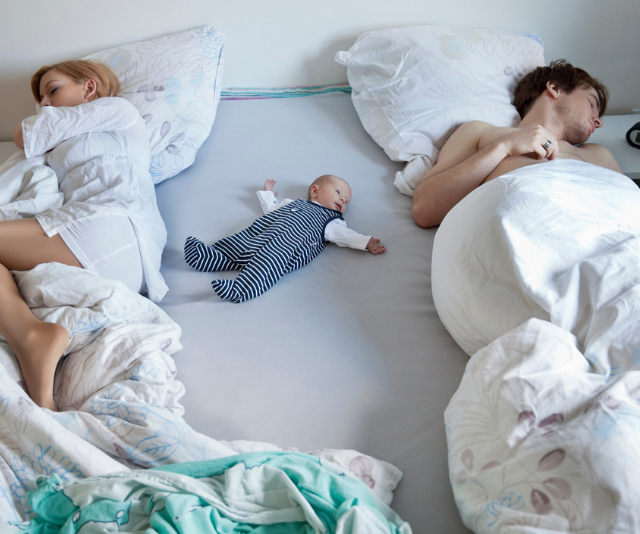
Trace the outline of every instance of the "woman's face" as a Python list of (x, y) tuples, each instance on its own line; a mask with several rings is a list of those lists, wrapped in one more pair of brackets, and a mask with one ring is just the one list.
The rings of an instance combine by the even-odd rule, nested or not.
[(76, 83), (65, 75), (53, 69), (44, 74), (40, 82), (40, 91), (41, 101), (38, 103), (43, 107), (47, 106), (60, 107), (73, 107), (90, 101), (93, 97), (95, 93), (95, 82), (89, 79), (80, 84)]

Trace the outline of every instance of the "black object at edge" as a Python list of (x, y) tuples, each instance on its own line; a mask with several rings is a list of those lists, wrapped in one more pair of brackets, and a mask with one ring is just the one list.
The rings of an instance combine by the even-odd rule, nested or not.
[[(626, 139), (629, 144), (633, 147), (640, 149), (640, 122), (638, 122), (629, 129), (626, 134)], [(638, 132), (638, 135), (636, 135), (636, 141), (632, 141), (631, 136), (633, 132)]]

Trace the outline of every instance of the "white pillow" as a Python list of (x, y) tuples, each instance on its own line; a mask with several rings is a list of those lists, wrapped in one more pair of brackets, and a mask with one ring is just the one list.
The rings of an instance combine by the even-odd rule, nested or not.
[(130, 101), (139, 111), (146, 123), (150, 140), (152, 157), (150, 170), (154, 183), (159, 183), (175, 175), (192, 164), (199, 148), (210, 133), (220, 96), (223, 67), (223, 34), (218, 30), (209, 26), (185, 31), (158, 38), (126, 45), (89, 55), (85, 59), (93, 59), (105, 62), (115, 71), (121, 82), (120, 96)]
[(337, 52), (335, 60), (347, 68), (348, 80), (353, 89), (352, 100), (365, 129), (393, 160), (410, 162), (397, 174), (395, 184), (403, 193), (411, 195), (418, 181), (434, 164), (445, 141), (458, 126), (470, 120), (481, 120), (500, 126), (515, 126), (520, 120), (512, 101), (513, 90), (518, 79), (533, 68), (544, 64), (543, 45), (538, 36), (447, 26), (427, 25), (374, 31), (361, 34), (349, 51)]

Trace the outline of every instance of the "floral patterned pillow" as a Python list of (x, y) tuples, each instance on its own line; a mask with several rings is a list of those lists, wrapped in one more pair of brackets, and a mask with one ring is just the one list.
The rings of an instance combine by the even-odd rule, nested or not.
[(146, 124), (151, 146), (151, 176), (156, 184), (174, 176), (194, 162), (197, 151), (209, 134), (215, 117), (220, 96), (223, 67), (223, 53), (224, 35), (210, 25), (197, 29), (184, 31), (166, 36), (109, 49), (84, 57), (105, 62), (115, 71), (121, 82), (120, 96), (128, 100), (138, 109)]

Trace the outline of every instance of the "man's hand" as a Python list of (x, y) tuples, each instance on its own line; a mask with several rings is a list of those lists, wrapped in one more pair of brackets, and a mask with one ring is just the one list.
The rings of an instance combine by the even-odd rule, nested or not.
[(552, 160), (556, 158), (559, 152), (559, 147), (557, 139), (550, 132), (538, 124), (537, 126), (530, 128), (517, 129), (497, 139), (496, 142), (504, 144), (508, 156), (519, 155), (531, 155), (537, 159), (545, 159)]
[(14, 131), (14, 142), (18, 148), (23, 149), (24, 149), (24, 145), (22, 127), (22, 122), (19, 122), (16, 127)]
[(386, 251), (386, 247), (382, 245), (379, 244), (380, 240), (372, 237), (369, 241), (366, 247), (366, 248), (370, 253), (374, 254), (378, 254), (382, 253)]
[(264, 191), (269, 191), (273, 192), (274, 195), (277, 195), (277, 192), (274, 191), (274, 187), (276, 183), (276, 180), (272, 179), (267, 179), (264, 184)]

